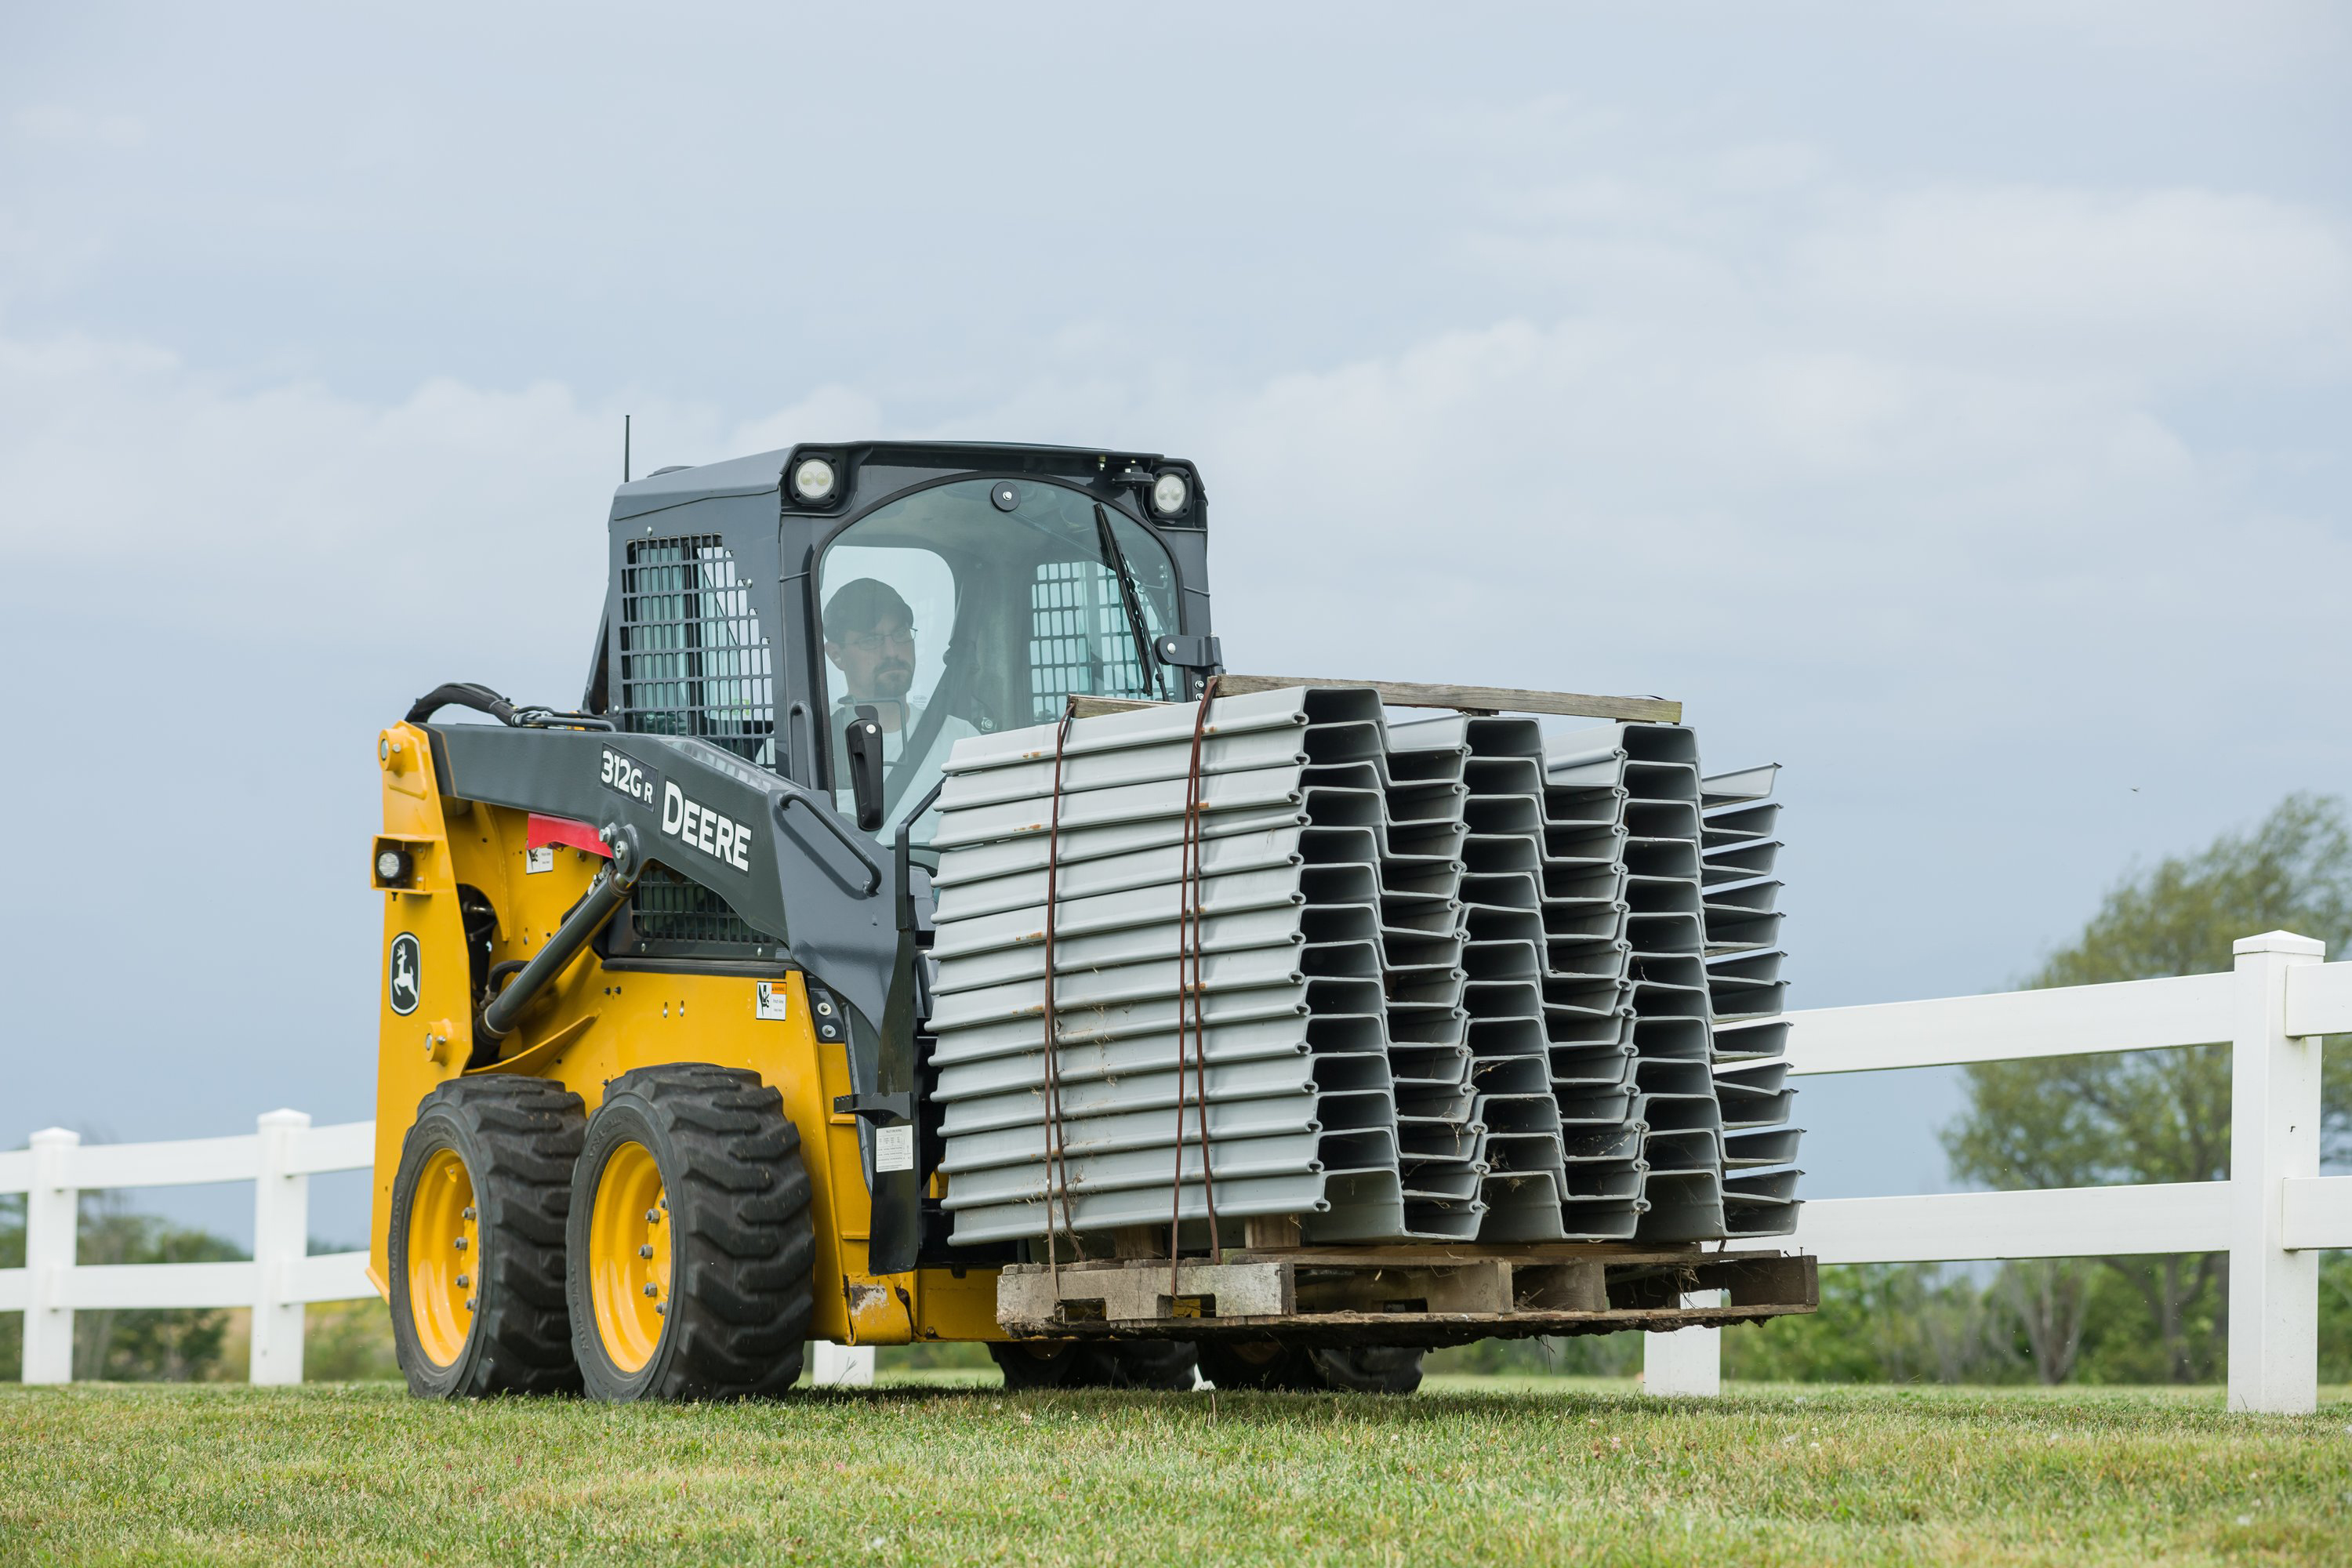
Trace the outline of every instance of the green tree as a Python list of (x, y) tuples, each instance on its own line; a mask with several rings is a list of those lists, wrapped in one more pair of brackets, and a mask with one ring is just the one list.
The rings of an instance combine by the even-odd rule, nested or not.
[(2352, 1254), (2339, 1251), (2323, 1254), (2320, 1266), (2319, 1337), (2319, 1379), (2326, 1384), (2352, 1383)]
[[(84, 1310), (76, 1312), (72, 1371), (77, 1379), (100, 1378), (120, 1381), (201, 1381), (219, 1375), (228, 1314), (219, 1310)], [(238, 1260), (244, 1255), (229, 1242), (203, 1231), (172, 1226), (155, 1216), (129, 1212), (116, 1194), (92, 1192), (82, 1195), (77, 1239), (77, 1263), (85, 1265)], [(0, 1197), (0, 1268), (20, 1268), (25, 1262), (25, 1215), (22, 1196)], [(0, 1381), (16, 1381), (22, 1374), (23, 1314), (0, 1313)]]
[[(397, 1363), (388, 1306), (373, 1296), (353, 1300), (310, 1304), (306, 1313), (304, 1380), (313, 1382), (397, 1381), (402, 1375)], [(312, 1251), (339, 1249), (319, 1247), (314, 1240)]]
[[(2216, 1181), (2229, 1176), (2230, 1049), (2217, 1047), (1979, 1064), (1967, 1068), (1969, 1107), (1942, 1135), (1956, 1174), (2003, 1189)], [(2337, 798), (2291, 795), (2249, 833), (2225, 835), (2199, 854), (2168, 858), (2116, 885), (2074, 942), (2052, 955), (2026, 985), (2067, 986), (2229, 970), (2235, 939), (2279, 928), (2322, 940), (2336, 953), (2352, 942), (2352, 828)], [(2178, 1383), (2210, 1378), (2220, 1370), (2226, 1336), (2226, 1254), (2106, 1258), (2095, 1262), (2142, 1300), (2160, 1353), (2157, 1374)], [(2043, 1378), (2066, 1376), (2074, 1357), (2057, 1353), (2099, 1293), (2072, 1263), (2045, 1271), (2036, 1290), (2019, 1294), (2016, 1310), (2037, 1318), (2035, 1363)], [(2323, 1136), (2332, 1151), (2346, 1146), (2352, 1060), (2327, 1053)]]
[(1738, 1379), (1777, 1382), (2013, 1383), (2025, 1377), (2026, 1360), (2011, 1342), (2007, 1321), (1971, 1271), (1934, 1265), (1831, 1266), (1821, 1270), (1819, 1310), (1733, 1330), (1723, 1338), (1725, 1373)]
[(1993, 1293), (2018, 1338), (2023, 1341), (2028, 1357), (2039, 1380), (2047, 1384), (2061, 1383), (2073, 1373), (2080, 1354), (2092, 1301), (2083, 1270), (2071, 1260), (2037, 1259), (2007, 1263), (1997, 1277)]
[[(22, 1195), (0, 1195), (0, 1268), (20, 1268), (25, 1262), (25, 1200)], [(0, 1312), (0, 1382), (21, 1379), (23, 1314), (19, 1312)]]
[[(83, 1310), (74, 1315), (73, 1373), (76, 1378), (122, 1381), (206, 1381), (219, 1374), (229, 1315), (220, 1309), (160, 1309), (132, 1310)], [(247, 1255), (222, 1237), (129, 1210), (117, 1193), (92, 1192), (82, 1194), (75, 1261), (83, 1265), (208, 1262), (239, 1260)]]

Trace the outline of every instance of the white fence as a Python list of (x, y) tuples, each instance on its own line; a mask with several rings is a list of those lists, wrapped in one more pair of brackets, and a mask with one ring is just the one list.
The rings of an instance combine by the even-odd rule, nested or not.
[[(58, 1128), (34, 1133), (28, 1150), (0, 1154), (0, 1193), (26, 1193), (26, 1267), (0, 1270), (0, 1310), (24, 1312), (23, 1377), (26, 1383), (61, 1383), (70, 1380), (74, 1315), (77, 1310), (247, 1307), (253, 1310), (249, 1374), (255, 1384), (290, 1384), (301, 1381), (305, 1303), (372, 1296), (362, 1252), (307, 1256), (308, 1177), (312, 1173), (371, 1168), (373, 1124), (363, 1122), (313, 1129), (304, 1112), (279, 1110), (262, 1115), (256, 1134), (180, 1142), (81, 1146), (79, 1134)], [(250, 1262), (115, 1265), (77, 1265), (77, 1221), (80, 1191), (247, 1181), (255, 1182), (255, 1247)]]
[[(2317, 1248), (2352, 1247), (2352, 1177), (2319, 1177), (2320, 1036), (2352, 1032), (2352, 963), (2325, 964), (2322, 943), (2280, 931), (2238, 942), (2233, 973), (1797, 1013), (1790, 1048), (1793, 1074), (1813, 1075), (2226, 1043), (2233, 1047), (2231, 1176), (2228, 1182), (1815, 1201), (1804, 1206), (1796, 1243), (1825, 1264), (1982, 1260), (2224, 1251), (2230, 1253), (2228, 1401), (2231, 1409), (2299, 1414), (2316, 1405)], [(311, 1128), (306, 1114), (283, 1110), (261, 1117), (255, 1135), (162, 1143), (81, 1146), (76, 1133), (54, 1129), (34, 1134), (30, 1150), (0, 1154), (0, 1193), (28, 1193), (26, 1267), (0, 1270), (0, 1311), (25, 1311), (25, 1381), (67, 1382), (76, 1309), (249, 1307), (254, 1310), (250, 1376), (255, 1384), (300, 1381), (304, 1303), (372, 1296), (361, 1252), (307, 1257), (307, 1176), (372, 1165), (373, 1123)], [(255, 1261), (210, 1264), (77, 1266), (75, 1223), (80, 1189), (255, 1181)], [(1710, 1394), (1719, 1386), (1719, 1330), (1646, 1336), (1646, 1388), (1658, 1394)], [(817, 1383), (870, 1382), (872, 1353), (818, 1346)]]
[[(308, 1256), (308, 1176), (317, 1173), (373, 1168), (373, 1122), (313, 1128), (306, 1113), (282, 1109), (262, 1115), (253, 1135), (161, 1142), (82, 1146), (78, 1133), (57, 1128), (34, 1133), (28, 1150), (0, 1153), (0, 1194), (28, 1193), (26, 1267), (0, 1269), (0, 1311), (24, 1311), (23, 1380), (29, 1384), (65, 1383), (71, 1379), (74, 1313), (79, 1310), (250, 1308), (253, 1311), (248, 1375), (252, 1384), (298, 1384), (302, 1380), (305, 1304), (373, 1297), (364, 1251)], [(82, 1266), (77, 1262), (77, 1219), (80, 1191), (249, 1181), (256, 1183), (254, 1259), (245, 1262)], [(871, 1384), (874, 1352), (821, 1343), (812, 1360), (813, 1380), (820, 1385)]]
[[(2238, 941), (2233, 973), (1798, 1013), (1790, 1045), (1792, 1074), (1814, 1075), (2227, 1043), (2233, 1048), (2230, 1180), (2222, 1182), (1811, 1201), (1802, 1210), (1796, 1242), (1825, 1264), (2021, 1259), (2224, 1251), (2229, 1254), (2228, 1407), (2238, 1410), (2303, 1414), (2316, 1405), (2317, 1249), (2352, 1247), (2352, 1178), (2319, 1176), (2320, 1036), (2352, 1032), (2352, 963), (2325, 964), (2323, 943), (2283, 931)], [(1659, 1394), (1714, 1394), (1719, 1384), (1719, 1331), (1690, 1330), (1646, 1337), (1646, 1388)]]

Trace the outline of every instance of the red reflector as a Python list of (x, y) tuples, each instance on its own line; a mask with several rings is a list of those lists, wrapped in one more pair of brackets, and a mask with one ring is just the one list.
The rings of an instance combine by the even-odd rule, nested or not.
[(598, 838), (596, 828), (585, 823), (533, 813), (528, 818), (526, 840), (527, 848), (534, 849), (551, 845), (562, 845), (588, 852), (610, 859), (610, 851)]

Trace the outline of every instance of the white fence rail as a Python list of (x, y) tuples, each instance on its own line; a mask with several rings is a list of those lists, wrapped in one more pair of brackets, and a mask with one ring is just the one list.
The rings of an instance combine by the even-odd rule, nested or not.
[[(282, 1110), (260, 1116), (255, 1134), (233, 1137), (83, 1147), (77, 1133), (58, 1128), (36, 1132), (26, 1151), (0, 1153), (0, 1194), (27, 1194), (26, 1266), (0, 1270), (0, 1310), (24, 1312), (23, 1377), (26, 1383), (62, 1383), (71, 1379), (74, 1313), (79, 1310), (246, 1307), (253, 1310), (248, 1376), (255, 1384), (290, 1384), (301, 1381), (305, 1304), (372, 1296), (362, 1252), (308, 1257), (308, 1179), (312, 1173), (372, 1168), (373, 1122), (312, 1128), (308, 1114)], [(82, 1190), (237, 1182), (255, 1182), (255, 1258), (246, 1262), (121, 1265), (77, 1264), (79, 1199)]]
[[(368, 1121), (314, 1129), (306, 1113), (283, 1109), (259, 1117), (256, 1134), (169, 1142), (82, 1146), (78, 1133), (54, 1128), (33, 1134), (28, 1150), (0, 1153), (0, 1194), (28, 1194), (26, 1266), (0, 1270), (0, 1311), (24, 1312), (23, 1382), (61, 1384), (71, 1380), (74, 1315), (77, 1310), (249, 1308), (253, 1312), (248, 1375), (252, 1384), (294, 1384), (302, 1381), (306, 1304), (374, 1297), (364, 1251), (308, 1256), (308, 1178), (310, 1174), (373, 1168), (374, 1123)], [(89, 1266), (77, 1263), (77, 1222), (81, 1191), (254, 1181), (255, 1257), (251, 1261)], [(874, 1382), (874, 1349), (819, 1344), (811, 1362), (812, 1380), (818, 1386), (866, 1385)]]
[[(2352, 963), (2326, 964), (2320, 942), (2275, 931), (2239, 942), (2232, 973), (1794, 1013), (1790, 1048), (1793, 1073), (1814, 1075), (2223, 1043), (2232, 1046), (2231, 1177), (2228, 1182), (1813, 1201), (1804, 1207), (1795, 1242), (1826, 1264), (1979, 1260), (2226, 1251), (2230, 1254), (2228, 1401), (2232, 1409), (2295, 1413), (2313, 1410), (2316, 1399), (2317, 1249), (2352, 1247), (2352, 1177), (2319, 1177), (2319, 1036), (2352, 1033)], [(34, 1134), (29, 1150), (0, 1154), (0, 1194), (28, 1194), (26, 1266), (0, 1271), (0, 1311), (25, 1312), (24, 1380), (48, 1384), (70, 1379), (73, 1313), (79, 1309), (252, 1307), (251, 1376), (255, 1384), (300, 1381), (304, 1304), (371, 1296), (362, 1252), (306, 1257), (309, 1174), (371, 1167), (373, 1123), (312, 1128), (306, 1114), (283, 1110), (261, 1117), (255, 1135), (167, 1142), (81, 1147), (78, 1135), (57, 1128)], [(256, 1254), (253, 1262), (117, 1266), (77, 1265), (76, 1222), (80, 1190), (254, 1180)], [(1657, 1394), (1709, 1394), (1719, 1387), (1719, 1331), (1695, 1329), (1646, 1336), (1646, 1387)], [(816, 1382), (870, 1382), (872, 1352), (818, 1348)]]
[[(2230, 1179), (2222, 1182), (1809, 1201), (1802, 1210), (1795, 1242), (1825, 1264), (1992, 1260), (2226, 1251), (2229, 1255), (2228, 1406), (2239, 1410), (2303, 1414), (2316, 1405), (2317, 1249), (2352, 1247), (2352, 1178), (2319, 1176), (2320, 1036), (2352, 1032), (2352, 963), (2325, 964), (2323, 944), (2283, 931), (2239, 941), (2233, 973), (1796, 1013), (1790, 1045), (1792, 1077), (2225, 1043), (2233, 1048)], [(1657, 1394), (1712, 1394), (1719, 1383), (1719, 1334), (1713, 1330), (1646, 1336), (1645, 1386)]]

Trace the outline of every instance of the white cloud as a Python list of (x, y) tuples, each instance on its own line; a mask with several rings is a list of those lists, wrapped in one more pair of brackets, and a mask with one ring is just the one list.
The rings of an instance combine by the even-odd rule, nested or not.
[(1793, 291), (1822, 317), (1847, 311), (1914, 342), (1928, 340), (1978, 357), (2049, 361), (2061, 355), (2174, 380), (2237, 366), (2341, 370), (2352, 347), (2352, 232), (2334, 218), (2264, 197), (2189, 189), (2118, 195), (2015, 186), (1933, 189), (1858, 205), (1794, 247)]
[[(2352, 570), (2352, 539), (2312, 487), (2280, 480), (2300, 456), (2200, 431), (2199, 399), (2289, 400), (2352, 387), (2352, 245), (2331, 216), (2281, 202), (2218, 192), (1933, 187), (1872, 200), (1823, 179), (1763, 217), (1715, 205), (1720, 163), (1699, 159), (1654, 185), (1611, 178), (1536, 191), (1480, 242), (1562, 282), (1559, 313), (1433, 333), (1404, 350), (1226, 390), (1030, 386), (959, 430), (1108, 428), (1116, 437), (1184, 448), (1204, 462), (1219, 524), (1213, 559), (1228, 650), (1257, 666), (1566, 686), (1657, 689), (1796, 721), (1862, 709), (1914, 748), (1954, 733), (2128, 755), (2184, 710), (2233, 707), (2249, 663), (2273, 670), (2301, 704), (2326, 703), (2340, 622), (2326, 584)], [(1776, 153), (1759, 166), (1805, 182), (1806, 160)]]
[(1953, 8), (1948, 18), (1959, 26), (2006, 36), (2013, 46), (2018, 29), (2078, 37), (2120, 53), (2170, 57), (2193, 62), (2205, 70), (2268, 76), (2325, 52), (2340, 51), (2352, 37), (2343, 8), (2330, 0), (2234, 0), (2225, 6), (2197, 0), (1980, 0), (1977, 4)]
[(16, 132), (28, 140), (55, 145), (93, 147), (119, 150), (142, 146), (147, 138), (144, 121), (132, 115), (94, 112), (60, 105), (37, 105), (20, 109), (11, 117)]
[(872, 395), (854, 388), (832, 384), (821, 387), (785, 408), (745, 422), (733, 428), (724, 450), (709, 453), (701, 460), (778, 448), (807, 441), (844, 441), (873, 438), (884, 429), (880, 407)]
[(0, 458), (14, 492), (0, 535), (17, 566), (70, 570), (97, 599), (164, 622), (332, 642), (370, 635), (367, 628), (438, 628), (530, 605), (544, 588), (571, 594), (567, 625), (577, 622), (600, 571), (596, 552), (570, 543), (597, 535), (618, 461), (618, 416), (582, 408), (568, 390), (548, 384), (504, 393), (435, 380), (392, 406), (373, 406), (307, 382), (242, 390), (212, 382), (152, 346), (69, 338), (36, 344), (0, 340)]
[[(2313, 568), (2352, 569), (2346, 542), (2307, 537), (2239, 494), (2156, 414), (2097, 384), (2042, 384), (1883, 359), (1710, 348), (1613, 326), (1572, 322), (1451, 334), (1396, 357), (1286, 378), (1217, 411), (1202, 453), (1219, 494), (1247, 493), (1254, 519), (1319, 517), (1321, 528), (1281, 531), (1246, 521), (1245, 575), (1219, 557), (1229, 596), (1250, 602), (1235, 640), (1267, 638), (1295, 650), (1338, 641), (1388, 668), (1412, 656), (1443, 663), (1447, 676), (1503, 681), (1515, 670), (1575, 687), (1580, 663), (1705, 689), (1738, 664), (1802, 689), (1798, 670), (1842, 668), (1841, 681), (1890, 701), (1950, 674), (1942, 649), (1969, 646), (1978, 690), (1936, 722), (2001, 712), (2061, 667), (2146, 710), (2181, 700), (2148, 673), (2168, 667), (2190, 688), (2219, 697), (2221, 647), (2323, 652), (2326, 594), (2311, 581), (2286, 582), (2253, 545), (2294, 540)], [(1301, 626), (1278, 604), (1303, 579), (1361, 612)], [(2151, 593), (2203, 606), (2193, 629), (2158, 624), (2144, 609)]]
[[(2056, 681), (2105, 693), (2093, 725), (2146, 723), (2185, 702), (2222, 704), (2244, 658), (2324, 670), (2334, 609), (2325, 586), (2352, 570), (2352, 548), (2336, 527), (2278, 502), (2263, 450), (2203, 443), (2166, 399), (2225, 379), (2235, 393), (2352, 380), (2344, 238), (2327, 220), (2283, 204), (2222, 194), (1933, 188), (1869, 203), (1847, 194), (1788, 208), (1793, 238), (1756, 259), (1697, 194), (1718, 165), (1700, 160), (1688, 185), (1531, 210), (1526, 237), (1655, 251), (1665, 261), (1606, 303), (1433, 333), (1402, 351), (1220, 389), (1121, 376), (1118, 355), (1068, 353), (1066, 376), (1013, 384), (937, 433), (1142, 444), (1202, 459), (1215, 509), (1222, 628), (1246, 662), (1588, 688), (1601, 685), (1827, 709), (1863, 693), (1896, 725), (2005, 724)], [(437, 379), (381, 406), (310, 382), (243, 388), (215, 382), (152, 346), (65, 338), (0, 343), (0, 456), (16, 489), (0, 536), (15, 560), (92, 566), (164, 619), (255, 615), (325, 640), (373, 622), (503, 636), (572, 635), (596, 598), (621, 409), (638, 414), (637, 468), (898, 428), (873, 389), (832, 384), (767, 413), (583, 397), (557, 383), (497, 390)], [(1803, 157), (1769, 152), (1759, 166), (1808, 179)]]

